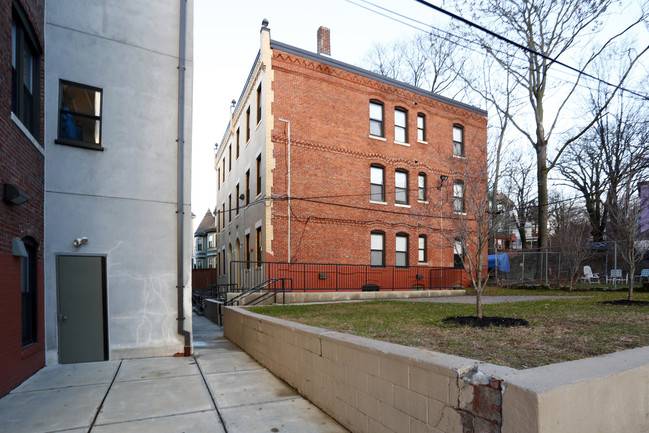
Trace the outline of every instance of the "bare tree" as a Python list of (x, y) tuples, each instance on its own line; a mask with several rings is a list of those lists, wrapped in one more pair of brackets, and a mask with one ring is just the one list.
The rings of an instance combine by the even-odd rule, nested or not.
[(612, 230), (612, 236), (616, 243), (622, 258), (629, 267), (628, 296), (629, 301), (633, 301), (633, 290), (635, 269), (637, 264), (649, 249), (649, 231), (641, 232), (639, 223), (642, 208), (640, 199), (633, 194), (630, 182), (622, 188), (622, 191), (610, 211)]
[(472, 287), (476, 294), (476, 314), (478, 319), (482, 319), (482, 295), (489, 276), (487, 272), (487, 256), (488, 246), (494, 232), (499, 225), (497, 219), (500, 215), (491, 213), (487, 192), (488, 173), (486, 163), (486, 153), (479, 157), (475, 151), (473, 157), (460, 160), (454, 158), (448, 165), (450, 169), (452, 186), (445, 189), (447, 203), (453, 203), (453, 211), (444, 213), (452, 216), (446, 219), (444, 223), (446, 231), (442, 233), (447, 242), (454, 245), (455, 265), (465, 270), (469, 275)]
[[(567, 180), (565, 184), (579, 191), (584, 199), (591, 226), (591, 231), (594, 241), (603, 241), (610, 206), (615, 204), (619, 187), (645, 174), (649, 169), (649, 156), (646, 151), (646, 144), (649, 140), (649, 103), (645, 100), (636, 100), (623, 92), (609, 103), (609, 108), (599, 116), (593, 126), (571, 146), (567, 148), (562, 159), (557, 166), (563, 177)], [(601, 112), (601, 106), (609, 99), (610, 89), (600, 85), (596, 90), (591, 91), (587, 103), (592, 114)]]
[(439, 94), (452, 93), (449, 97), (455, 97), (460, 90), (457, 85), (457, 70), (461, 70), (466, 59), (456, 47), (456, 40), (446, 31), (432, 28), (430, 32), (425, 34), (417, 34), (410, 38), (394, 42), (390, 45), (376, 43), (365, 56), (365, 66), (369, 69), (386, 77), (407, 83)]
[[(466, 8), (471, 10), (476, 21), (483, 23), (487, 20), (498, 33), (516, 41), (523, 50), (518, 52), (514, 62), (507, 49), (511, 45), (489, 36), (479, 37), (479, 42), (501, 67), (515, 78), (519, 88), (519, 101), (527, 101), (527, 116), (517, 116), (507, 115), (515, 129), (522, 134), (535, 151), (538, 200), (539, 245), (543, 247), (548, 245), (548, 173), (556, 165), (565, 149), (582, 136), (594, 124), (630, 74), (638, 60), (649, 50), (649, 46), (642, 46), (637, 51), (629, 48), (625, 59), (618, 59), (624, 66), (622, 75), (614, 84), (608, 99), (604, 101), (598, 112), (578, 117), (581, 123), (571, 134), (557, 141), (554, 155), (550, 157), (548, 147), (567, 111), (571, 109), (579, 88), (586, 76), (585, 70), (623, 35), (647, 20), (647, 11), (641, 12), (634, 22), (597, 47), (588, 49), (586, 44), (597, 34), (614, 0), (486, 0), (482, 2), (467, 2)], [(576, 59), (579, 53), (588, 53), (578, 66), (576, 78), (568, 85), (554, 78), (552, 74), (559, 66), (556, 59), (571, 56)], [(505, 109), (496, 101), (496, 108), (505, 114)]]
[(583, 262), (592, 256), (592, 250), (590, 246), (591, 235), (590, 234), (590, 225), (584, 214), (583, 207), (573, 200), (555, 199), (551, 205), (550, 218), (550, 224), (552, 244), (560, 248), (562, 264), (566, 262), (568, 267), (569, 287), (571, 291), (578, 278)]
[(527, 229), (528, 223), (535, 223), (536, 219), (535, 210), (537, 209), (536, 202), (536, 196), (533, 190), (533, 162), (524, 160), (519, 154), (513, 154), (512, 160), (508, 163), (507, 167), (503, 172), (503, 191), (511, 201), (515, 215), (515, 225), (518, 231), (523, 249), (528, 248)]

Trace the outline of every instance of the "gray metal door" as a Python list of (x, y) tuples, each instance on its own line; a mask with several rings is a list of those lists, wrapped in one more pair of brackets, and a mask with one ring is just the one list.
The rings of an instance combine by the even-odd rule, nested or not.
[(107, 346), (105, 266), (105, 258), (98, 256), (71, 256), (59, 255), (57, 259), (58, 326), (59, 344), (59, 363), (75, 363), (107, 360)]

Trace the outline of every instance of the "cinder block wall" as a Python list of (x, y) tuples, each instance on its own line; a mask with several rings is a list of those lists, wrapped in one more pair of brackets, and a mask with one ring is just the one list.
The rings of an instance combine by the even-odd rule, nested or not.
[(224, 314), (224, 335), (344, 426), (354, 433), (398, 432), (471, 433), (548, 433), (607, 432), (649, 433), (649, 346), (597, 357), (522, 370), (501, 367), (464, 358), (397, 345), (316, 328), (255, 314), (238, 307), (226, 307)]
[(502, 391), (500, 381), (491, 378), (506, 375), (516, 370), (487, 365), (476, 371), (477, 361), (378, 341), (307, 326), (255, 314), (240, 308), (227, 307), (224, 316), (224, 335), (352, 432), (359, 433), (394, 432), (432, 432), (439, 433), (486, 432), (499, 432), (501, 423), (500, 406)]

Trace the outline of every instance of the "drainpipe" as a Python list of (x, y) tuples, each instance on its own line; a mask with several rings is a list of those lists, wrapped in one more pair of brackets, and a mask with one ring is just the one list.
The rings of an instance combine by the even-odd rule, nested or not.
[(288, 247), (288, 255), (287, 260), (289, 264), (291, 261), (291, 151), (291, 137), (290, 120), (278, 119), (279, 121), (287, 124), (288, 142), (288, 152), (287, 159), (288, 157), (287, 182), (287, 193), (288, 199), (287, 203), (288, 223), (288, 231), (287, 235)]
[(178, 122), (177, 153), (178, 166), (177, 171), (177, 281), (177, 303), (178, 307), (177, 316), (177, 332), (184, 337), (184, 356), (191, 356), (191, 332), (184, 329), (185, 320), (184, 313), (184, 282), (185, 278), (184, 265), (184, 211), (183, 207), (184, 201), (184, 137), (185, 105), (186, 35), (187, 0), (180, 0), (179, 47), (178, 82)]

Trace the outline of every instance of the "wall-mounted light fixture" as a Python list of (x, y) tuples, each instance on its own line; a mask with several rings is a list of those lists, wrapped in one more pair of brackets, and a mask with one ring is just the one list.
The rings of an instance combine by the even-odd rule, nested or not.
[(88, 238), (86, 237), (80, 237), (82, 238), (78, 238), (73, 241), (73, 246), (75, 247), (79, 247), (84, 244), (88, 242)]
[(444, 183), (448, 178), (448, 176), (444, 175), (440, 175), (440, 185), (436, 188), (440, 191)]
[(19, 189), (19, 188), (12, 184), (4, 183), (3, 186), (3, 200), (4, 200), (15, 205), (19, 205), (24, 203), (28, 201), (29, 199), (26, 194)]

